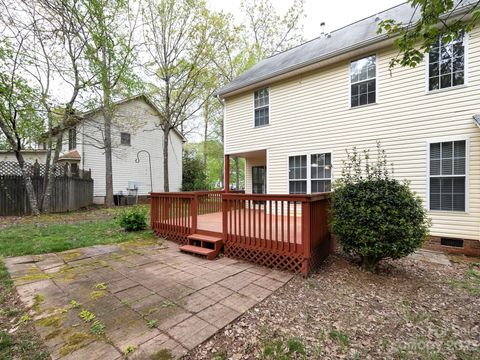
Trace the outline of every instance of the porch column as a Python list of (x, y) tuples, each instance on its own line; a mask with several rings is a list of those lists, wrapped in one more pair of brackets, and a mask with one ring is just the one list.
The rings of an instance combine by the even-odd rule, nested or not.
[(230, 190), (230, 159), (229, 155), (225, 155), (224, 158), (224, 190), (225, 192), (229, 192)]

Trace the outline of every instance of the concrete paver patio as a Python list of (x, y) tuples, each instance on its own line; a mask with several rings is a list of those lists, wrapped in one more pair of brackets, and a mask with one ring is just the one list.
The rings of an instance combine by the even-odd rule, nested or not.
[(166, 241), (153, 242), (134, 242), (115, 245), (103, 245), (52, 254), (19, 257), (4, 259), (22, 300), (30, 310), (33, 324), (49, 348), (53, 359), (119, 359), (129, 352), (128, 359), (173, 358), (180, 357), (201, 343), (290, 280), (293, 275), (226, 258), (209, 261), (179, 252), (176, 244)]

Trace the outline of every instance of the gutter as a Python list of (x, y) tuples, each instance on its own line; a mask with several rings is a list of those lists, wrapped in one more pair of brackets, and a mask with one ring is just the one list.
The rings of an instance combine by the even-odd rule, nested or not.
[[(356, 50), (359, 50), (365, 47), (377, 44), (381, 45), (384, 40), (386, 45), (393, 42), (395, 37), (390, 37), (384, 33), (380, 35), (363, 41), (350, 46), (309, 60), (277, 71), (265, 76), (244, 84), (240, 84), (232, 88), (222, 92), (221, 89), (213, 95), (217, 97), (219, 96), (224, 97), (227, 95), (234, 95), (243, 91), (250, 87), (266, 81), (272, 82), (276, 81), (279, 76), (287, 74), (296, 70), (304, 70), (295, 74), (302, 73), (314, 69), (314, 67), (307, 69), (303, 69), (329, 59), (352, 52)], [(452, 16), (455, 17), (462, 14), (475, 5), (475, 3), (470, 3), (449, 13), (442, 16), (444, 18)], [(467, 16), (465, 20), (469, 19), (472, 16)], [(318, 68), (322, 65), (318, 64)], [(387, 40), (391, 40), (388, 43)]]

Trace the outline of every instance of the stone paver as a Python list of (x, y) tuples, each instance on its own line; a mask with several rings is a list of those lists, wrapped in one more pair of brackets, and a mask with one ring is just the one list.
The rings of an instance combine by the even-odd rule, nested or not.
[(424, 261), (436, 264), (447, 266), (451, 265), (450, 261), (447, 256), (443, 253), (424, 249), (421, 249), (409, 256), (412, 258), (416, 260)]
[[(21, 299), (30, 310), (34, 325), (50, 350), (52, 359), (123, 359), (125, 350), (129, 347), (135, 349), (127, 358), (139, 359), (180, 357), (210, 337), (292, 278), (291, 274), (227, 258), (210, 261), (179, 252), (176, 244), (166, 241), (156, 243), (126, 243), (118, 245), (104, 245), (72, 250), (60, 253), (10, 258), (4, 259)], [(84, 320), (86, 314), (95, 317), (88, 321)]]

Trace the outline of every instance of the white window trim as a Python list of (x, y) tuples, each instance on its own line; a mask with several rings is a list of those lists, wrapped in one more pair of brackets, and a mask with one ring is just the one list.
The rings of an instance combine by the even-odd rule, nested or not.
[[(429, 212), (434, 213), (459, 214), (469, 214), (469, 204), (470, 172), (470, 136), (466, 135), (458, 135), (456, 136), (444, 137), (427, 139), (426, 144), (426, 166), (427, 170), (426, 175), (426, 200), (425, 207)], [(466, 156), (465, 160), (466, 164), (465, 171), (465, 211), (435, 210), (430, 210), (430, 145), (433, 143), (451, 142), (454, 141), (465, 141), (466, 151)]]
[[(332, 166), (331, 171), (331, 177), (330, 179), (333, 185), (334, 177), (334, 172), (333, 168), (334, 160), (334, 155), (333, 150), (329, 149), (325, 150), (322, 150), (306, 152), (299, 152), (291, 153), (287, 154), (286, 160), (287, 188), (286, 186), (287, 192), (285, 193), (290, 194), (289, 187), (290, 183), (289, 174), (289, 158), (293, 156), (307, 156), (307, 179), (306, 177), (307, 185), (307, 194), (311, 194), (311, 180), (312, 182), (311, 173), (311, 155), (320, 154), (325, 154), (329, 153), (331, 158), (331, 162)], [(327, 179), (312, 179), (315, 180), (329, 180)], [(304, 180), (296, 180), (299, 181), (306, 181)]]
[(465, 33), (464, 36), (464, 84), (450, 87), (433, 90), (429, 90), (429, 53), (425, 53), (424, 65), (425, 67), (424, 71), (425, 75), (425, 92), (428, 96), (428, 94), (433, 94), (440, 93), (457, 89), (468, 87), (469, 79), (469, 60), (468, 62), (469, 56), (469, 33)]
[[(364, 108), (370, 106), (379, 104), (379, 70), (378, 72), (379, 64), (379, 57), (377, 53), (372, 54), (350, 60), (348, 64), (348, 71), (349, 87), (348, 108), (352, 110), (353, 109)], [(352, 107), (351, 104), (351, 86), (352, 86), (350, 69), (353, 62), (366, 58), (371, 56), (375, 56), (375, 82), (376, 80), (375, 89), (376, 87), (375, 94), (375, 100), (377, 100), (373, 103), (358, 106)]]
[[(270, 125), (271, 121), (271, 100), (270, 102), (271, 91), (270, 87), (267, 86), (255, 89), (252, 93), (252, 116), (253, 120), (252, 122), (253, 128), (262, 128)], [(260, 125), (256, 126), (255, 123), (255, 92), (262, 89), (267, 89), (268, 93), (268, 108), (269, 120), (268, 124)]]

